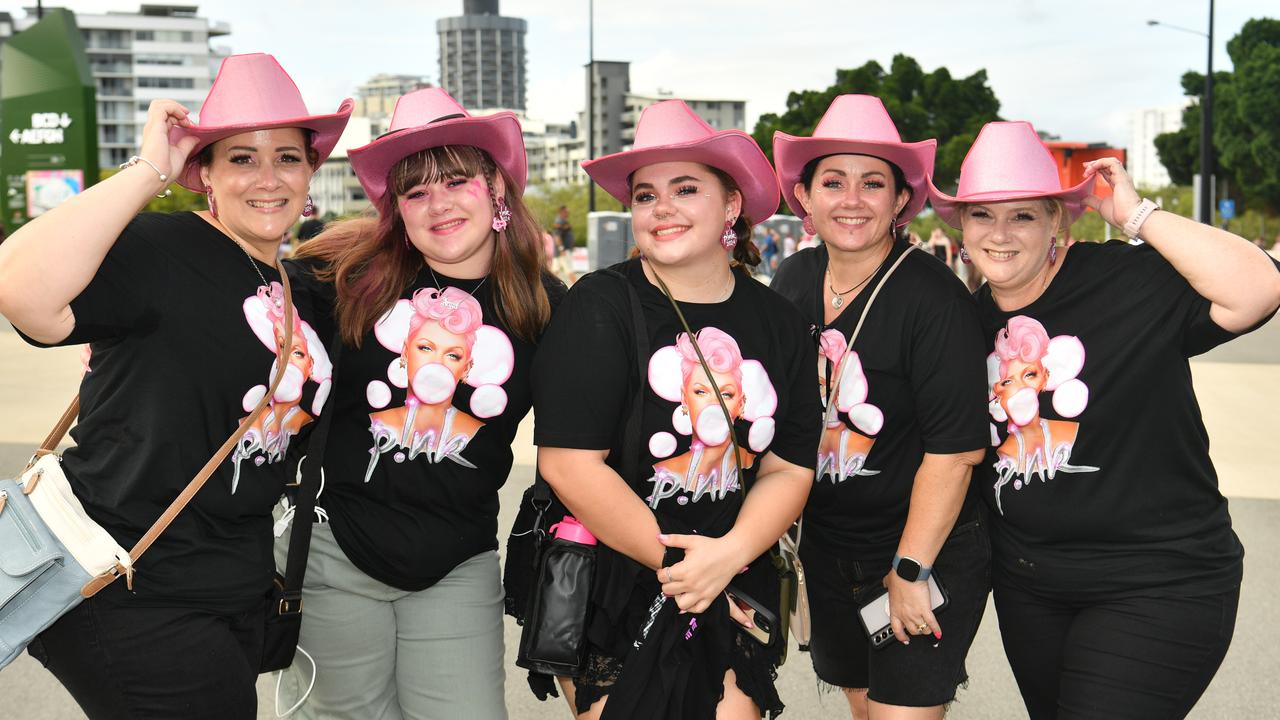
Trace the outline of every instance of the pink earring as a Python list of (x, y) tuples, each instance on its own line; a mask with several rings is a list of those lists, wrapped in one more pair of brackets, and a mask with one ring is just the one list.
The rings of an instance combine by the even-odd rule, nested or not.
[(959, 254), (960, 259), (964, 264), (968, 265), (972, 263), (970, 256), (966, 248), (962, 247)]
[(806, 215), (803, 219), (802, 226), (805, 233), (809, 235), (817, 235), (817, 230), (810, 215)]
[(720, 241), (725, 250), (731, 251), (735, 248), (738, 241), (737, 233), (734, 231), (732, 226), (734, 221), (726, 221), (724, 230)]
[(218, 214), (216, 205), (211, 187), (206, 187), (206, 193), (207, 205), (210, 213), (216, 220)]
[(308, 194), (306, 201), (303, 207), (302, 214), (303, 217), (312, 217), (315, 213), (315, 206), (313, 202), (312, 197)]
[(1055, 265), (1058, 249), (1056, 241), (1056, 237), (1054, 237), (1051, 242), (1048, 254), (1048, 261), (1050, 265)]
[(508, 227), (512, 214), (506, 203), (504, 198), (499, 197), (496, 202), (497, 211), (492, 221), (492, 229), (496, 232), (500, 232), (504, 230)]

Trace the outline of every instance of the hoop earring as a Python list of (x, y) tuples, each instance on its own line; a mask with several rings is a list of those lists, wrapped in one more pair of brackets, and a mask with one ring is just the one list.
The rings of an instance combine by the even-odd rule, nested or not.
[(218, 214), (213, 192), (211, 187), (206, 187), (206, 191), (205, 191), (208, 209), (210, 213), (215, 219), (218, 218)]
[(301, 213), (303, 217), (312, 217), (315, 213), (315, 207), (311, 195), (308, 194)]
[(1058, 249), (1057, 245), (1056, 236), (1051, 240), (1051, 242), (1048, 253), (1048, 263), (1053, 266), (1056, 262)]
[(959, 253), (959, 257), (963, 264), (967, 265), (972, 264), (972, 261), (966, 247), (962, 247)]
[(511, 219), (512, 214), (506, 203), (505, 198), (499, 197), (496, 201), (496, 211), (491, 224), (492, 229), (496, 232), (501, 232), (507, 228)]
[(805, 233), (809, 235), (817, 235), (817, 230), (810, 215), (805, 215), (802, 221), (802, 227)]
[(734, 221), (730, 220), (725, 222), (725, 228), (722, 234), (720, 241), (725, 250), (731, 251), (736, 247), (738, 240), (737, 234), (732, 227)]

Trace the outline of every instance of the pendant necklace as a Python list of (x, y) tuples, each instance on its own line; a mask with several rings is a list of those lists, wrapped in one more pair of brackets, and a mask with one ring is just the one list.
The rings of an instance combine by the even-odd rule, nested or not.
[[(490, 275), (486, 275), (467, 293), (474, 298), (474, 294), (487, 280)], [(438, 292), (444, 292), (430, 265), (428, 263), (428, 269)], [(457, 304), (451, 301), (442, 299), (443, 303), (452, 310), (457, 309)]]
[(868, 282), (880, 269), (884, 264), (892, 250), (890, 246), (890, 253), (886, 253), (885, 258), (865, 277), (860, 281), (848, 289), (842, 292), (836, 290), (833, 284), (833, 278), (830, 268), (829, 260), (826, 270), (827, 282), (829, 289), (833, 295), (832, 299), (830, 303), (833, 308), (840, 309), (845, 303), (844, 296), (858, 289)]
[(842, 307), (845, 301), (843, 296), (848, 294), (861, 287), (878, 271), (879, 266), (862, 280), (847, 290), (842, 292), (836, 291), (831, 280), (833, 280), (829, 266), (826, 271), (828, 282), (828, 287), (833, 295), (831, 302), (831, 306), (837, 309)]

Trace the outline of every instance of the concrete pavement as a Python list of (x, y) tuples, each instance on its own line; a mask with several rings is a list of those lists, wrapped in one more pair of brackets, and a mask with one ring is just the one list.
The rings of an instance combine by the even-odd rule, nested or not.
[[(1280, 546), (1280, 490), (1273, 457), (1280, 429), (1280, 322), (1274, 319), (1266, 328), (1193, 361), (1193, 373), (1223, 491), (1229, 497), (1235, 526), (1247, 550), (1245, 579), (1234, 643), (1219, 673), (1190, 717), (1204, 719), (1278, 716), (1270, 682), (1280, 663), (1280, 568), (1271, 556)], [(35, 350), (24, 345), (6, 324), (0, 331), (0, 472), (14, 474), (75, 393), (80, 353), (75, 349)], [(970, 681), (948, 713), (951, 720), (1026, 717), (1004, 657), (993, 610), (989, 608), (969, 659)], [(70, 720), (84, 717), (59, 684), (26, 654), (0, 674), (0, 720), (27, 718)], [(779, 674), (780, 692), (791, 718), (848, 718), (847, 706), (839, 695), (820, 694), (806, 655), (794, 652)], [(563, 702), (538, 703), (526, 689), (523, 673), (512, 664), (519, 629), (508, 619), (506, 633), (509, 674), (505, 693), (511, 718), (568, 718)], [(521, 492), (532, 480), (531, 423), (526, 422), (517, 441), (516, 466), (502, 494), (501, 531), (504, 539)], [(273, 677), (259, 680), (260, 718), (272, 718)]]

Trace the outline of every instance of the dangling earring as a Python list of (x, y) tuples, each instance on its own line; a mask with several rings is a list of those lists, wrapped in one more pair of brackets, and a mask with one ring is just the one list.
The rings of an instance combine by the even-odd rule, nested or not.
[(738, 241), (737, 233), (733, 229), (733, 220), (726, 221), (724, 230), (720, 241), (725, 250), (731, 251), (735, 248)]
[(214, 198), (213, 192), (211, 187), (206, 187), (206, 197), (208, 209), (211, 215), (216, 219), (218, 215), (216, 204)]
[(809, 235), (817, 235), (817, 230), (810, 215), (806, 215), (802, 221), (802, 226), (805, 233)]
[(313, 202), (312, 197), (308, 194), (301, 213), (303, 217), (312, 217), (315, 213), (315, 206)]
[(406, 361), (405, 359), (402, 355), (398, 360), (398, 364), (401, 369), (402, 367), (402, 369), (406, 367)]
[(962, 247), (959, 253), (960, 260), (965, 264), (968, 265), (972, 263), (970, 256), (966, 248)]
[(403, 237), (403, 241), (406, 248), (411, 251), (414, 249), (406, 233)]
[(506, 229), (510, 221), (512, 214), (506, 203), (504, 198), (500, 197), (496, 201), (496, 212), (492, 221), (492, 229), (496, 232), (500, 232)]
[(1058, 249), (1056, 239), (1056, 235), (1051, 241), (1048, 253), (1048, 261), (1050, 265), (1054, 265), (1056, 262), (1057, 253)]

